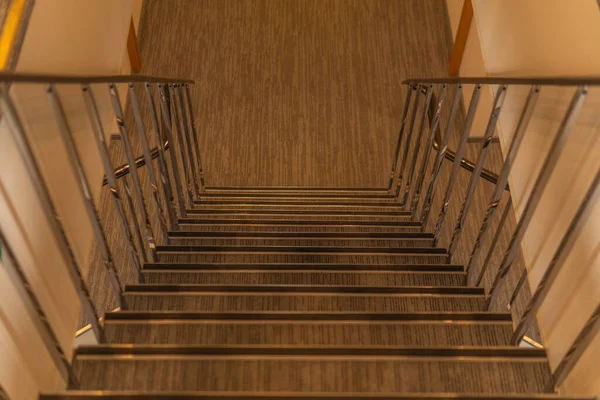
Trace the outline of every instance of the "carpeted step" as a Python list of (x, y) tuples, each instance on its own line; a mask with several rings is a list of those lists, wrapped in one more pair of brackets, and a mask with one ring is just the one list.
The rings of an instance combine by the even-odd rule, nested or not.
[(74, 369), (82, 390), (122, 390), (266, 392), (305, 392), (366, 393), (370, 392), (389, 393), (447, 393), (451, 392), (507, 394), (512, 393), (541, 393), (550, 383), (551, 375), (544, 351), (509, 347), (471, 348), (467, 347), (445, 348), (355, 347), (260, 346), (212, 347), (107, 345), (105, 346), (79, 347), (74, 358)]
[(485, 303), (485, 295), (479, 288), (449, 287), (353, 287), (337, 286), (333, 287), (317, 286), (269, 285), (260, 286), (206, 285), (128, 285), (124, 293), (125, 304), (123, 309), (142, 311), (200, 311), (223, 312), (257, 312), (261, 311), (296, 312), (391, 312), (401, 313), (410, 312), (482, 311)]
[(199, 200), (194, 201), (193, 206), (224, 204), (234, 205), (241, 204), (268, 205), (316, 205), (320, 206), (341, 205), (357, 206), (396, 207), (404, 206), (392, 197), (361, 197), (359, 198), (350, 196), (324, 197), (283, 196), (271, 195), (273, 196), (223, 196), (215, 196), (203, 197)]
[(290, 223), (280, 224), (268, 224), (263, 221), (259, 223), (248, 223), (243, 221), (239, 223), (235, 221), (225, 220), (220, 220), (220, 222), (192, 219), (179, 220), (179, 227), (181, 232), (230, 232), (261, 233), (265, 232), (274, 233), (287, 233), (295, 235), (302, 233), (345, 234), (349, 234), (353, 235), (362, 234), (387, 233), (391, 234), (410, 233), (421, 233), (422, 229), (421, 224), (407, 224), (407, 223), (388, 225), (324, 225), (320, 224), (302, 225)]
[(361, 248), (341, 247), (280, 247), (268, 246), (264, 247), (212, 246), (192, 247), (158, 246), (157, 251), (160, 263), (220, 263), (224, 264), (239, 263), (261, 264), (266, 263), (286, 263), (303, 264), (307, 263), (360, 264), (442, 264), (446, 263), (447, 259), (444, 249), (424, 248), (374, 248), (365, 247)]
[(332, 212), (337, 213), (341, 212), (352, 213), (386, 213), (384, 215), (395, 215), (403, 212), (406, 208), (399, 203), (384, 203), (380, 205), (375, 205), (368, 203), (346, 204), (337, 204), (329, 202), (314, 202), (318, 204), (311, 202), (300, 202), (292, 203), (288, 202), (282, 203), (271, 202), (227, 203), (220, 202), (204, 201), (204, 202), (195, 204), (192, 210), (204, 212), (217, 211), (250, 212), (272, 211), (285, 212), (310, 212), (315, 211), (323, 213), (326, 212)]
[(283, 210), (211, 210), (193, 209), (187, 211), (187, 219), (193, 218), (207, 220), (237, 220), (244, 221), (248, 220), (259, 221), (294, 221), (294, 223), (307, 223), (311, 222), (322, 223), (330, 223), (333, 221), (349, 221), (349, 223), (366, 222), (389, 224), (393, 222), (400, 222), (411, 221), (411, 213), (403, 212), (375, 211), (363, 212), (354, 211), (310, 210), (295, 211)]
[(200, 237), (196, 238), (174, 237), (169, 237), (169, 244), (180, 246), (184, 245), (191, 246), (282, 246), (315, 247), (319, 246), (326, 247), (378, 247), (382, 248), (401, 247), (418, 247), (416, 248), (432, 247), (433, 238), (359, 238), (314, 238), (298, 236), (299, 237), (279, 237), (241, 236), (235, 237)]
[(75, 390), (69, 392), (46, 394), (40, 394), (40, 400), (90, 400), (95, 399), (118, 400), (187, 400), (191, 399), (210, 400), (446, 400), (450, 399), (457, 400), (596, 400), (592, 397), (564, 396), (556, 394), (520, 394), (502, 395), (453, 393), (435, 394), (431, 393), (425, 394), (402, 394), (368, 393), (364, 394), (352, 393), (341, 394), (331, 393), (304, 393), (300, 394), (253, 392), (249, 393), (239, 392), (208, 392), (204, 391), (178, 392), (132, 391), (81, 391)]
[(150, 284), (199, 284), (238, 285), (341, 285), (374, 286), (463, 286), (465, 276), (463, 272), (423, 272), (381, 271), (323, 271), (314, 269), (280, 270), (269, 268), (261, 268), (244, 270), (229, 270), (224, 268), (212, 270), (168, 269), (157, 270), (153, 269), (143, 271), (144, 282)]
[(423, 313), (413, 314), (289, 313), (221, 313), (113, 312), (105, 315), (104, 326), (109, 343), (120, 344), (240, 345), (286, 345), (395, 346), (509, 346), (512, 333), (512, 321), (510, 313)]

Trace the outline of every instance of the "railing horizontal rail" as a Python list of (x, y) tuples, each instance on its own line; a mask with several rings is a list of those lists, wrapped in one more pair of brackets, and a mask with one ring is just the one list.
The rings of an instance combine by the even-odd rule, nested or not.
[(593, 86), (600, 86), (600, 76), (592, 76), (590, 77), (467, 77), (445, 78), (429, 78), (407, 79), (401, 83), (410, 85), (423, 84), (470, 84), (493, 85), (539, 85), (562, 86), (578, 86), (582, 85)]
[(166, 77), (158, 77), (142, 75), (92, 75), (88, 76), (84, 75), (48, 75), (21, 73), (12, 73), (0, 72), (0, 82), (19, 83), (43, 83), (66, 84), (78, 84), (111, 83), (159, 83), (168, 84), (173, 83), (182, 84), (195, 84), (194, 80)]

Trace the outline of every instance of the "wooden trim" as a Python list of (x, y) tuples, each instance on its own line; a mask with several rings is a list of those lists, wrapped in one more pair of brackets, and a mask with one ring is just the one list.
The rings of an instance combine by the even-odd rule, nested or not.
[(133, 20), (133, 16), (130, 20), (130, 24), (127, 42), (127, 47), (130, 64), (132, 73), (140, 73), (142, 68), (141, 57), (138, 44), (137, 37)]
[(8, 11), (0, 37), (0, 70), (5, 70), (8, 66), (20, 26), (25, 12), (26, 0), (13, 0)]
[(463, 6), (459, 23), (453, 48), (450, 56), (449, 65), (449, 76), (453, 77), (458, 76), (467, 40), (473, 16), (472, 0), (465, 0)]

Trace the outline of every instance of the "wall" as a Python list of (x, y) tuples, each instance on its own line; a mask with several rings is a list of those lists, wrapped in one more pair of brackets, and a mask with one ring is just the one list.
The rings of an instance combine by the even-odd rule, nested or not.
[[(474, 22), (470, 34), (461, 75), (474, 71), (468, 68), (482, 60), (484, 69), (469, 75), (522, 76), (582, 76), (597, 75), (600, 67), (600, 58), (595, 45), (600, 37), (600, 14), (596, 0), (474, 0)], [(596, 89), (592, 89), (549, 183), (522, 244), (523, 254), (529, 270), (529, 279), (532, 289), (536, 287), (595, 173), (600, 167), (600, 146), (596, 129), (600, 121), (597, 112), (600, 101), (600, 92)], [(538, 315), (538, 320), (551, 365), (555, 369), (594, 308), (600, 303), (600, 262), (598, 258), (599, 243), (600, 205), (595, 205), (593, 214), (569, 256), (558, 279)], [(573, 93), (574, 89), (544, 87), (509, 181), (517, 215), (521, 213), (538, 171)], [(593, 364), (600, 352), (600, 339), (596, 338), (594, 343), (563, 385), (562, 390), (570, 394), (600, 394), (600, 372)], [(506, 151), (527, 92), (527, 88), (513, 88), (509, 93), (497, 130), (503, 150)], [(450, 0), (448, 6), (457, 5)]]
[[(37, 0), (29, 24), (16, 70), (20, 72), (48, 74), (120, 74), (126, 53), (126, 41), (132, 10), (132, 2), (128, 0)], [(35, 183), (29, 180), (4, 120), (0, 125), (0, 225), (11, 243), (49, 318), (57, 333), (61, 346), (70, 356), (81, 306), (77, 294), (67, 272), (68, 264), (61, 256), (34, 191)], [(34, 143), (40, 164), (75, 254), (83, 273), (87, 273), (87, 262), (92, 240), (92, 232), (85, 213), (82, 199), (77, 195), (75, 175), (67, 163), (65, 150), (59, 138), (42, 85), (19, 85), (11, 86), (11, 94), (25, 125), (28, 137)], [(36, 390), (57, 390), (62, 384), (52, 364), (46, 358), (40, 358), (37, 364), (31, 362), (31, 350), (24, 343), (33, 343), (25, 335), (32, 330), (27, 325), (28, 315), (11, 313), (18, 305), (2, 301), (7, 308), (0, 310), (0, 340), (8, 355), (0, 359), (0, 382), (10, 397), (20, 399), (35, 398)], [(90, 126), (84, 111), (79, 88), (60, 86), (59, 93), (63, 100), (84, 165), (85, 171), (94, 190), (94, 196), (98, 197), (103, 173), (91, 134)], [(106, 87), (95, 87), (106, 135), (110, 135), (112, 120), (109, 113), (108, 94), (99, 92)], [(31, 382), (31, 392), (21, 392), (24, 381)], [(0, 285), (6, 285), (6, 281), (2, 279)]]

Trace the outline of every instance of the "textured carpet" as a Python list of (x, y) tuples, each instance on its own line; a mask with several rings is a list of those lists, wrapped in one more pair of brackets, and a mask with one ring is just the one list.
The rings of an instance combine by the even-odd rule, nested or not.
[(139, 30), (144, 74), (194, 78), (193, 94), (207, 185), (278, 185), (384, 187), (388, 177), (402, 109), (401, 81), (412, 76), (445, 75), (451, 40), (448, 33), (444, 0), (415, 1), (407, 0), (244, 0), (240, 1), (148, 0), (144, 3)]

